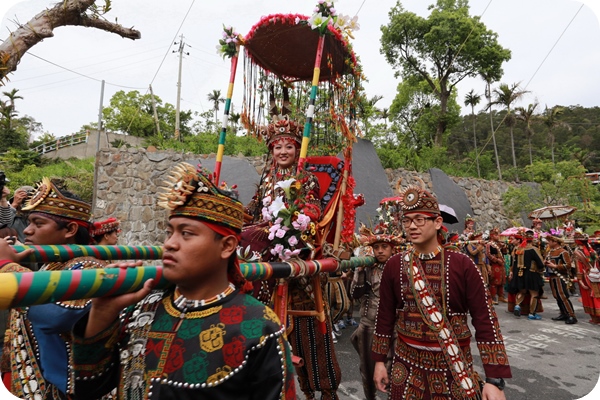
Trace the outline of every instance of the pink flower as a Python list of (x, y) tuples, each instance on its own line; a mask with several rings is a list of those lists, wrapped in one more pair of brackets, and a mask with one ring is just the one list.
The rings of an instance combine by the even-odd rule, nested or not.
[(283, 261), (286, 261), (294, 256), (298, 255), (300, 252), (300, 250), (299, 249), (293, 250), (293, 251), (289, 249), (285, 249), (282, 254), (281, 257)]
[(284, 249), (283, 245), (279, 244), (276, 244), (273, 249), (270, 250), (271, 254), (275, 255), (276, 256), (280, 256), (281, 254)]
[(269, 240), (273, 240), (274, 239), (276, 234), (281, 227), (279, 224), (273, 224), (269, 229), (269, 233), (268, 238)]
[(291, 247), (296, 246), (298, 243), (298, 238), (297, 240), (296, 236), (292, 236), (288, 238), (288, 242)]
[(301, 212), (297, 217), (296, 221), (292, 222), (293, 227), (298, 230), (302, 231), (306, 230), (310, 222), (311, 222), (310, 217), (309, 217)]
[(262, 210), (262, 214), (263, 220), (268, 221), (270, 221), (272, 216), (271, 215), (268, 210), (267, 207), (263, 207)]
[(275, 236), (278, 238), (283, 238), (285, 236), (286, 232), (286, 230), (282, 229), (280, 229), (275, 232)]

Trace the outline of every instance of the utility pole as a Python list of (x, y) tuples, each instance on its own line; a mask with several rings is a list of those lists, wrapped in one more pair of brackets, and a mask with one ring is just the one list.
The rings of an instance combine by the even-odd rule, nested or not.
[[(96, 153), (95, 157), (97, 158), (99, 153), (101, 136), (102, 126), (102, 121), (103, 101), (105, 86), (105, 80), (101, 80), (101, 85), (100, 100), (98, 116), (97, 137)], [(98, 168), (94, 168), (94, 187), (97, 187), (98, 177)], [(92, 213), (96, 212), (95, 211), (96, 203), (96, 194), (94, 193), (92, 200)], [(108, 136), (107, 141), (108, 143)], [(57, 148), (58, 151), (58, 145)]]
[(152, 104), (154, 120), (156, 126), (157, 136), (161, 137), (159, 122), (157, 112), (155, 99), (152, 87), (153, 86), (149, 85), (149, 89), (150, 91)]
[[(180, 109), (181, 87), (182, 60), (183, 59), (184, 49), (185, 44), (183, 34), (180, 37), (180, 43), (176, 42), (173, 44), (179, 45), (179, 49), (177, 51), (179, 53), (179, 66), (177, 88), (176, 110), (175, 133), (175, 140), (181, 140), (180, 135)], [(189, 52), (184, 54), (189, 55)], [(172, 51), (175, 53), (176, 51)]]

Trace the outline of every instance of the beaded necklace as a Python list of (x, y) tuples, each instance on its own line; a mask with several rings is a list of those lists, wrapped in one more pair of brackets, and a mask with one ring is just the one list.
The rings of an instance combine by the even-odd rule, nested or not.
[(178, 287), (175, 288), (174, 297), (175, 297), (174, 304), (178, 310), (183, 312), (189, 310), (187, 309), (202, 307), (208, 305), (224, 298), (228, 295), (235, 291), (235, 285), (230, 282), (227, 288), (222, 292), (208, 299), (196, 300), (190, 300), (181, 294)]
[(173, 294), (174, 300), (173, 302), (177, 310), (180, 312), (179, 319), (175, 324), (172, 331), (177, 331), (185, 318), (186, 314), (190, 309), (207, 306), (224, 298), (235, 291), (235, 285), (229, 281), (228, 287), (222, 292), (208, 299), (196, 300), (190, 300), (181, 294), (177, 286)]
[(430, 260), (434, 258), (441, 252), (442, 248), (443, 247), (439, 246), (432, 252), (428, 253), (421, 253), (416, 250), (414, 250), (414, 255), (418, 257), (419, 259), (424, 260)]

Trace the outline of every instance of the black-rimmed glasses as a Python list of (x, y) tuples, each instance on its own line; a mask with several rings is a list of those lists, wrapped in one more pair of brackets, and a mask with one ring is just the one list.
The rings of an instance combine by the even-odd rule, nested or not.
[(401, 223), (404, 228), (409, 228), (412, 223), (416, 224), (415, 225), (415, 226), (420, 227), (424, 226), (427, 220), (434, 220), (438, 217), (427, 217), (420, 216), (413, 218), (409, 218), (405, 217), (401, 219)]

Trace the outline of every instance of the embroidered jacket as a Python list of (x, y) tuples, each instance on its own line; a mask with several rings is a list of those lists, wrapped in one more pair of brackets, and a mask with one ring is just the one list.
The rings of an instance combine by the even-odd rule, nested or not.
[[(472, 335), (467, 322), (469, 314), (475, 331), (475, 337), (482, 361), (486, 376), (497, 378), (511, 378), (511, 372), (497, 317), (479, 270), (472, 260), (466, 255), (456, 251), (444, 250), (444, 265), (441, 269), (439, 254), (434, 260), (422, 261), (425, 276), (436, 298), (441, 305), (451, 327), (461, 347), (468, 346)], [(388, 260), (382, 276), (380, 290), (380, 300), (372, 349), (372, 356), (375, 361), (385, 361), (395, 331), (398, 335), (398, 343), (408, 343), (412, 346), (439, 347), (437, 335), (425, 322), (416, 303), (413, 290), (409, 283), (408, 269), (411, 265), (406, 256), (408, 252), (395, 255)]]
[[(88, 313), (90, 306), (90, 300), (77, 300), (39, 305), (28, 307), (12, 309), (3, 354), (9, 355), (11, 379), (10, 391), (19, 398), (64, 399), (73, 393), (73, 376), (69, 361), (71, 349), (71, 338), (70, 333), (75, 323), (84, 315)], [(108, 263), (89, 257), (81, 257), (64, 262), (54, 262), (43, 265), (39, 270), (66, 270), (94, 268), (103, 268)], [(9, 263), (0, 267), (0, 272), (29, 272), (29, 270), (15, 263)]]
[(295, 399), (295, 387), (289, 345), (284, 336), (283, 328), (274, 312), (252, 297), (237, 291), (218, 301), (191, 309), (185, 313), (183, 318), (173, 302), (173, 290), (151, 292), (143, 301), (123, 311), (121, 318), (106, 330), (91, 338), (83, 338), (81, 334), (85, 328), (85, 318), (74, 329), (74, 364), (77, 396), (83, 398), (96, 398), (117, 387), (120, 399)]

